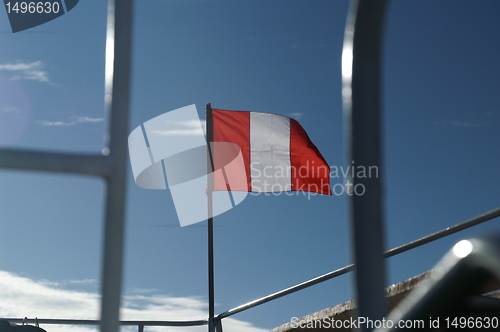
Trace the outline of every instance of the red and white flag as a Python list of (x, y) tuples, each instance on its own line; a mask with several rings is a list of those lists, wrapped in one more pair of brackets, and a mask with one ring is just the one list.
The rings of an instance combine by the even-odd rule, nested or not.
[[(214, 191), (223, 190), (257, 192), (305, 191), (331, 195), (330, 180), (330, 168), (321, 154), (300, 124), (295, 120), (284, 116), (267, 113), (212, 109), (212, 132), (214, 147), (212, 151), (215, 169), (223, 168), (224, 172), (214, 171)], [(240, 148), (242, 164), (233, 163), (232, 170), (228, 167), (224, 167), (227, 163), (223, 156), (228, 154), (222, 151), (218, 142), (234, 143)]]

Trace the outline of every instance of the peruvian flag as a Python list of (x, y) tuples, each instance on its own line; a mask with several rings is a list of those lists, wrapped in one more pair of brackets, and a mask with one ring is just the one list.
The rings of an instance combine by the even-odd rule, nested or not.
[[(305, 191), (331, 195), (330, 181), (329, 177), (330, 169), (327, 163), (317, 148), (311, 141), (304, 129), (296, 120), (280, 115), (268, 113), (212, 109), (212, 117), (208, 122), (212, 123), (212, 138), (213, 144), (212, 153), (215, 170), (214, 175), (214, 190), (218, 191), (223, 190), (257, 192), (265, 193), (291, 191)], [(227, 151), (224, 147), (223, 142), (229, 143), (240, 148), (239, 162), (227, 163)]]

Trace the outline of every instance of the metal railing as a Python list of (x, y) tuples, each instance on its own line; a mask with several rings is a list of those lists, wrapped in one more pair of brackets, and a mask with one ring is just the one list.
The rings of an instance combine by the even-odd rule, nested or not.
[[(402, 245), (393, 248), (384, 252), (382, 257), (388, 258), (418, 247), (471, 227), (500, 216), (500, 207), (490, 211), (441, 230)], [(341, 268), (280, 291), (231, 309), (216, 316), (217, 321), (273, 300), (296, 292), (347, 273), (353, 271), (355, 267), (354, 263)]]
[(59, 153), (5, 149), (0, 149), (0, 168), (92, 175), (106, 179), (106, 188), (104, 234), (104, 246), (102, 259), (101, 300), (101, 319), (99, 323), (103, 332), (118, 332), (122, 276), (126, 182), (128, 150), (127, 142), (128, 132), (131, 48), (132, 10), (132, 0), (109, 0), (108, 7), (106, 46), (105, 91), (105, 103), (106, 110), (109, 114), (108, 143), (106, 155)]
[[(351, 264), (343, 267), (274, 293), (249, 302), (221, 313), (215, 316), (216, 324), (219, 331), (222, 331), (221, 323), (223, 319), (274, 300), (307, 288), (345, 274), (354, 270), (356, 265)], [(388, 250), (383, 253), (383, 258), (388, 258), (421, 246), (466, 229), (493, 219), (500, 216), (500, 207), (461, 222), (454, 225)], [(208, 325), (208, 319), (203, 320), (187, 321), (120, 321), (118, 325), (125, 326), (137, 326), (139, 332), (142, 332), (145, 326), (168, 326), (172, 327)], [(4, 318), (12, 322), (19, 323), (59, 324), (68, 325), (99, 325), (101, 321), (95, 320), (48, 319), (12, 318)]]
[[(381, 99), (380, 88), (382, 41), (385, 13), (387, 4), (387, 0), (365, 1), (351, 1), (351, 8), (347, 18), (342, 55), (342, 91), (345, 125), (345, 140), (347, 144), (347, 162), (356, 161), (357, 164), (375, 166), (382, 171), (382, 160)], [(384, 248), (384, 225), (382, 176), (362, 178), (352, 177), (347, 179), (354, 188), (360, 185), (367, 189), (363, 195), (349, 195), (348, 199), (352, 244), (352, 253), (356, 267), (354, 282), (358, 316), (378, 321), (384, 317), (388, 309), (384, 296), (384, 290), (386, 282), (384, 261), (382, 255)], [(367, 330), (364, 326), (361, 330)]]
[[(109, 0), (106, 57), (106, 108), (110, 111), (109, 142), (109, 155), (76, 154), (0, 149), (0, 168), (93, 175), (106, 179), (106, 201), (104, 246), (102, 262), (101, 303), (101, 320), (96, 320), (5, 318), (14, 323), (25, 323), (79, 325), (100, 325), (102, 332), (117, 332), (120, 326), (137, 326), (139, 332), (143, 332), (145, 326), (196, 326), (209, 325), (209, 319), (189, 321), (119, 321), (119, 312), (121, 292), (127, 154), (132, 16), (132, 0)], [(365, 164), (380, 165), (380, 130), (377, 118), (379, 113), (379, 88), (378, 84), (380, 43), (386, 1), (355, 0), (352, 4), (346, 29), (343, 58), (343, 94), (346, 119), (349, 129), (347, 135), (351, 152), (350, 158), (354, 156)], [(383, 259), (391, 257), (500, 216), (500, 207), (434, 233), (389, 250), (382, 253), (383, 221), (381, 207), (381, 182), (363, 183), (374, 195), (371, 199), (352, 202), (351, 217), (355, 246), (355, 264), (366, 271), (383, 271)], [(222, 320), (228, 317), (350, 272), (356, 268), (354, 263), (226, 311), (215, 316), (213, 322), (217, 331), (222, 332)], [(383, 273), (374, 287), (372, 278), (374, 274), (369, 272), (370, 279), (363, 279), (362, 274), (357, 274), (357, 287), (369, 290), (365, 298), (360, 299), (361, 293), (358, 288), (357, 295), (359, 307), (367, 317), (385, 314), (383, 294), (384, 280)], [(372, 230), (367, 234), (359, 229), (379, 228), (374, 238)], [(367, 263), (366, 258), (369, 251), (376, 254)], [(374, 30), (378, 37), (373, 40), (367, 34), (373, 36)], [(363, 214), (357, 215), (354, 210), (363, 210)], [(351, 199), (360, 198), (352, 194)], [(363, 95), (358, 95), (361, 88)]]
[[(119, 326), (137, 326), (139, 332), (143, 332), (145, 326), (163, 326), (178, 327), (199, 326), (208, 325), (208, 319), (204, 320), (186, 321), (119, 321)], [(17, 318), (4, 318), (13, 323), (26, 324), (24, 323), (41, 324), (70, 325), (79, 325), (90, 326), (101, 325), (101, 320), (87, 320), (65, 319), (51, 319), (27, 318), (27, 317), (23, 319)]]

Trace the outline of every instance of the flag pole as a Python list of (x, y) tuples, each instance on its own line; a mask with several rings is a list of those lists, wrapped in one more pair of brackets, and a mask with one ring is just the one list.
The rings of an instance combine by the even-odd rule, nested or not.
[(206, 106), (206, 127), (207, 149), (207, 187), (208, 217), (207, 219), (208, 223), (208, 277), (209, 309), (208, 332), (215, 332), (214, 311), (214, 264), (213, 241), (213, 203), (212, 199), (213, 183), (213, 161), (211, 151), (211, 144), (213, 141), (212, 109), (212, 108), (210, 102)]

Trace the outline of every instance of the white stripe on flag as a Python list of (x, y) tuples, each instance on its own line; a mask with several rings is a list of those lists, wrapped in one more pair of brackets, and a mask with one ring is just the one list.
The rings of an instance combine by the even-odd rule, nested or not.
[(290, 119), (283, 116), (273, 114), (254, 112), (250, 112), (250, 167), (252, 191), (257, 192), (278, 192), (291, 190), (291, 174), (290, 151)]

